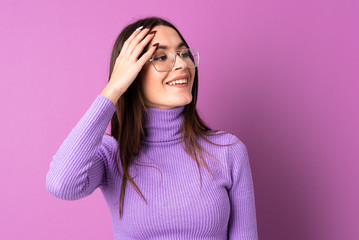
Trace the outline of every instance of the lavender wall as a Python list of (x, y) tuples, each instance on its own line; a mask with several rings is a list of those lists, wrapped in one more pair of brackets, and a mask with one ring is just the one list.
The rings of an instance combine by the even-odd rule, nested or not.
[(135, 19), (153, 14), (172, 20), (191, 45), (200, 51), (201, 59), (199, 70), (200, 84), (198, 109), (207, 123), (214, 128), (232, 131), (246, 144), (249, 152), (255, 187), (258, 227), (260, 239), (310, 240), (359, 239), (358, 223), (359, 211), (358, 177), (359, 107), (359, 60), (358, 1), (296, 0), (188, 1), (120, 1), (20, 1), (0, 0), (0, 68), (1, 90), (0, 181), (1, 185), (0, 210), (0, 239), (113, 239), (110, 215), (99, 189), (85, 199), (74, 201), (59, 200), (49, 194), (45, 187), (45, 178), (51, 159), (63, 141), (105, 85), (108, 77), (109, 57), (113, 42), (122, 28)]

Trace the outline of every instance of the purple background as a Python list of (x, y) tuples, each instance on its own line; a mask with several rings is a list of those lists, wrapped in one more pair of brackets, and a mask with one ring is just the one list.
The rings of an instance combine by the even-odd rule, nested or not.
[(263, 239), (308, 240), (359, 239), (358, 222), (359, 211), (358, 176), (359, 110), (358, 82), (359, 76), (359, 1), (348, 1), (311, 0), (173, 1), (95, 1), (26, 1), (0, 0), (0, 61), (1, 97), (0, 178), (1, 188), (0, 207), (0, 239), (113, 239), (110, 215), (99, 188), (89, 197), (76, 201), (65, 201), (57, 199), (48, 193), (45, 186), (45, 178), (52, 157), (66, 137), (107, 83), (111, 48), (118, 34), (124, 26), (141, 17), (156, 15), (167, 18), (177, 26), (191, 46), (197, 48), (201, 55), (199, 74), (200, 83), (198, 108), (202, 117), (212, 128), (232, 131), (246, 144), (251, 162), (255, 191), (259, 237)]

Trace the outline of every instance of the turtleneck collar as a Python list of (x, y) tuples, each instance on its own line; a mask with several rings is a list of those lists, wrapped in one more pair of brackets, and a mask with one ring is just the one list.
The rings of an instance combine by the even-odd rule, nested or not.
[(183, 119), (183, 114), (184, 106), (179, 106), (171, 109), (147, 108), (149, 115), (143, 110), (144, 122), (145, 137), (144, 137), (143, 141), (152, 143), (166, 142), (176, 140), (181, 138), (180, 129)]

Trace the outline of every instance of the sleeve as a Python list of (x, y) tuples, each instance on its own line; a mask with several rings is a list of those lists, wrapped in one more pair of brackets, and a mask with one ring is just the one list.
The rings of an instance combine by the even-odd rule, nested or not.
[(236, 140), (236, 143), (230, 146), (228, 150), (228, 157), (231, 168), (231, 176), (232, 184), (229, 190), (229, 195), (231, 207), (230, 217), (228, 227), (228, 239), (232, 240), (236, 239), (247, 240), (257, 240), (258, 238), (256, 216), (254, 191), (252, 178), (248, 155), (245, 145), (234, 135), (232, 140)]
[(69, 134), (60, 147), (54, 156), (50, 164), (50, 168), (46, 176), (46, 187), (49, 193), (60, 199), (69, 200), (76, 200), (89, 195), (98, 187), (105, 185), (107, 180), (106, 171), (111, 150), (111, 140), (112, 136), (104, 136), (107, 127), (116, 109), (114, 104), (107, 98), (99, 94), (90, 107)]

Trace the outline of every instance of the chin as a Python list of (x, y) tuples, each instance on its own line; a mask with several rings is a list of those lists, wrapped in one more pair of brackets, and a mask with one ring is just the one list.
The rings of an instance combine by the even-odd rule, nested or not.
[(180, 106), (188, 105), (188, 104), (192, 102), (192, 96), (191, 96), (186, 99), (181, 99), (181, 101), (179, 101), (177, 105)]
[(145, 105), (147, 106), (145, 107), (163, 108), (173, 108), (187, 105), (192, 102), (192, 95), (191, 95), (184, 98), (171, 99), (173, 100), (164, 102), (162, 98), (161, 101), (151, 102), (147, 102)]

